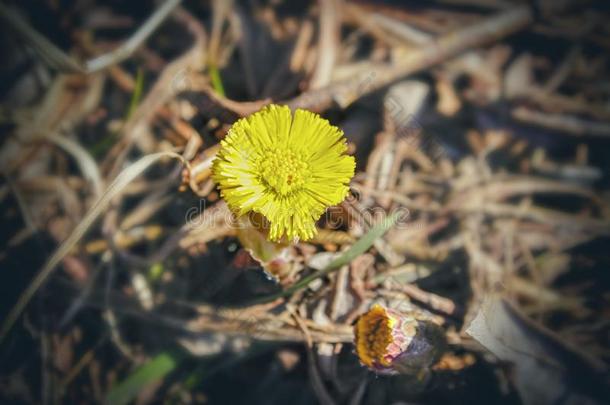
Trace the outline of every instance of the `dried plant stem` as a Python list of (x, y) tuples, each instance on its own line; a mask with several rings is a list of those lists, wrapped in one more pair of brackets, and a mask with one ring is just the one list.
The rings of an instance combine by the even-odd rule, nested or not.
[(338, 50), (340, 34), (340, 0), (321, 0), (320, 23), (320, 31), (318, 47), (319, 51), (316, 68), (310, 83), (311, 88), (320, 88), (329, 84), (331, 78), (333, 67), (336, 62)]
[(526, 27), (534, 21), (534, 12), (530, 6), (523, 5), (488, 18), (475, 25), (444, 35), (430, 41), (405, 55), (401, 60), (389, 65), (382, 65), (372, 72), (367, 68), (346, 80), (331, 84), (325, 87), (307, 92), (287, 102), (291, 108), (303, 108), (315, 111), (323, 111), (336, 103), (343, 109), (362, 96), (372, 92), (400, 78), (439, 63), (466, 50), (488, 44)]
[(194, 37), (194, 41), (190, 49), (182, 55), (166, 65), (155, 83), (125, 123), (122, 132), (122, 136), (109, 153), (102, 167), (107, 167), (111, 177), (117, 174), (137, 139), (145, 134), (145, 130), (161, 106), (181, 91), (186, 90), (190, 84), (189, 73), (205, 66), (205, 50), (206, 36), (204, 28), (191, 14), (179, 7), (175, 13), (176, 19), (183, 24)]
[(17, 302), (3, 322), (0, 331), (0, 343), (2, 342), (27, 305), (38, 290), (44, 283), (52, 272), (64, 257), (72, 250), (93, 224), (99, 216), (107, 207), (112, 199), (116, 197), (134, 179), (159, 160), (165, 158), (174, 158), (180, 160), (187, 165), (189, 164), (183, 160), (182, 156), (172, 152), (162, 152), (145, 156), (121, 172), (116, 178), (108, 187), (104, 193), (89, 210), (78, 225), (47, 261), (44, 266), (26, 289), (20, 296)]
[(547, 113), (535, 110), (525, 107), (517, 107), (512, 111), (512, 115), (515, 119), (528, 124), (532, 124), (551, 129), (551, 130), (575, 136), (593, 136), (606, 139), (610, 137), (610, 125), (605, 122), (582, 119), (572, 115), (559, 114), (555, 113)]
[(82, 63), (71, 57), (35, 30), (16, 12), (0, 3), (0, 17), (31, 45), (50, 66), (66, 72), (91, 74), (102, 70), (119, 63), (130, 57), (133, 53), (161, 24), (182, 0), (166, 0), (133, 35), (116, 49), (108, 53), (99, 56)]

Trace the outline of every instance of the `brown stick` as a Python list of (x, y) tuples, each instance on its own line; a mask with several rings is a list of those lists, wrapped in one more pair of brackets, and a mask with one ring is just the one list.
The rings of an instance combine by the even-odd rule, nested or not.
[(587, 136), (605, 138), (610, 138), (610, 125), (604, 122), (598, 121), (592, 121), (579, 118), (573, 115), (569, 115), (553, 113), (547, 113), (535, 110), (525, 107), (517, 107), (512, 111), (511, 115), (516, 119), (524, 123), (538, 125), (567, 135), (580, 136)]
[(381, 66), (373, 71), (364, 70), (350, 79), (338, 82), (317, 90), (313, 90), (303, 94), (287, 102), (292, 109), (303, 108), (318, 112), (326, 109), (336, 103), (343, 109), (362, 96), (378, 89), (400, 78), (439, 63), (465, 50), (491, 43), (510, 34), (520, 30), (532, 23), (534, 19), (533, 12), (530, 7), (524, 5), (496, 15), (467, 28), (441, 36), (410, 52), (403, 58), (395, 63)]

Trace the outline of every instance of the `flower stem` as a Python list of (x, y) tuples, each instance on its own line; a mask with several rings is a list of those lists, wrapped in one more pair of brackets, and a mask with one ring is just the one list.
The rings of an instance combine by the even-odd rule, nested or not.
[(344, 265), (349, 263), (357, 257), (367, 251), (373, 245), (375, 241), (389, 230), (397, 222), (400, 217), (400, 213), (394, 213), (369, 230), (367, 233), (342, 254), (331, 262), (324, 268), (303, 278), (288, 288), (277, 293), (257, 298), (248, 302), (243, 306), (248, 306), (260, 304), (273, 301), (277, 299), (287, 297), (310, 284), (314, 280), (325, 276), (338, 269)]

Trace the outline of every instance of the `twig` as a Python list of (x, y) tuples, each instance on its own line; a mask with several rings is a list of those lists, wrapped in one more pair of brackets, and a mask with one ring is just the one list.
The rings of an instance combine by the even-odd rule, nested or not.
[(547, 93), (551, 93), (556, 91), (570, 74), (578, 60), (581, 55), (581, 50), (580, 46), (573, 46), (569, 51), (567, 55), (563, 61), (553, 74), (544, 85), (544, 89)]
[(303, 333), (305, 337), (309, 376), (311, 381), (312, 387), (322, 405), (335, 405), (335, 402), (326, 389), (323, 382), (317, 367), (316, 357), (313, 352), (313, 343), (311, 335), (306, 325), (297, 313), (289, 309), (295, 321)]
[(424, 45), (433, 38), (431, 35), (410, 25), (379, 13), (375, 13), (370, 16), (370, 20), (375, 23), (381, 28), (386, 30), (388, 32), (393, 34), (400, 39), (404, 46), (405, 41), (408, 43), (418, 45)]
[(53, 133), (44, 133), (43, 136), (53, 142), (71, 155), (75, 159), (83, 174), (83, 177), (92, 183), (94, 194), (97, 199), (102, 194), (103, 184), (99, 170), (97, 165), (89, 152), (78, 143), (64, 136)]
[(579, 136), (592, 136), (606, 138), (610, 138), (610, 124), (582, 119), (569, 115), (540, 112), (526, 107), (517, 107), (512, 112), (512, 116), (519, 121), (544, 127), (552, 130), (570, 135)]
[(132, 148), (135, 141), (141, 135), (158, 108), (176, 94), (188, 87), (188, 76), (191, 71), (203, 67), (205, 63), (205, 47), (206, 35), (202, 26), (192, 15), (181, 8), (176, 10), (176, 19), (186, 26), (194, 38), (193, 46), (181, 56), (166, 66), (153, 86), (126, 123), (122, 131), (123, 135), (108, 154), (107, 160), (103, 166), (110, 166), (110, 177), (114, 177), (118, 172)]
[(433, 293), (427, 292), (412, 284), (400, 285), (400, 290), (402, 291), (414, 299), (428, 306), (434, 310), (439, 311), (447, 315), (452, 316), (459, 315), (459, 311), (456, 310), (456, 306), (454, 302), (448, 299)]
[(340, 19), (340, 0), (322, 0), (320, 11), (320, 29), (318, 45), (318, 55), (316, 68), (310, 83), (310, 88), (315, 89), (328, 85), (331, 79), (332, 71), (336, 61), (340, 35), (341, 20)]
[(30, 44), (37, 53), (52, 67), (66, 72), (91, 74), (117, 64), (130, 57), (133, 53), (165, 20), (179, 3), (182, 0), (166, 0), (132, 36), (116, 49), (112, 51), (89, 60), (83, 63), (72, 58), (34, 29), (23, 19), (19, 13), (0, 3), (0, 17)]
[(292, 52), (289, 67), (292, 72), (298, 72), (302, 70), (308, 53), (310, 44), (314, 31), (314, 24), (307, 18), (302, 24)]
[(160, 152), (160, 153), (149, 155), (142, 158), (126, 169), (109, 185), (105, 192), (90, 209), (70, 235), (58, 248), (54, 253), (47, 261), (43, 267), (21, 295), (16, 303), (2, 323), (0, 330), (0, 343), (2, 342), (29, 302), (60, 262), (71, 250), (85, 234), (99, 216), (107, 207), (112, 199), (118, 195), (124, 187), (153, 164), (164, 157), (172, 157), (181, 160), (184, 164), (188, 165), (181, 156), (171, 152)]
[(465, 50), (481, 46), (493, 42), (527, 26), (533, 21), (533, 12), (529, 6), (520, 6), (508, 11), (503, 12), (472, 26), (440, 37), (421, 47), (415, 49), (393, 64), (380, 66), (377, 70), (372, 72), (368, 69), (356, 74), (348, 80), (341, 81), (316, 90), (309, 91), (287, 102), (292, 109), (303, 108), (316, 111), (323, 111), (336, 103), (343, 109), (362, 96), (372, 92), (400, 78), (441, 62)]

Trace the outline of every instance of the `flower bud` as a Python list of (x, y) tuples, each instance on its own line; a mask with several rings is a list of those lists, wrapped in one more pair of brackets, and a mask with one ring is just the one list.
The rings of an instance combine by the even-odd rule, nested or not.
[(439, 326), (431, 322), (417, 319), (397, 311), (375, 304), (369, 311), (359, 317), (354, 327), (356, 351), (361, 363), (378, 373), (387, 374), (406, 374), (416, 376), (422, 376), (427, 374), (431, 366), (439, 360), (446, 347), (446, 341), (443, 329)]

